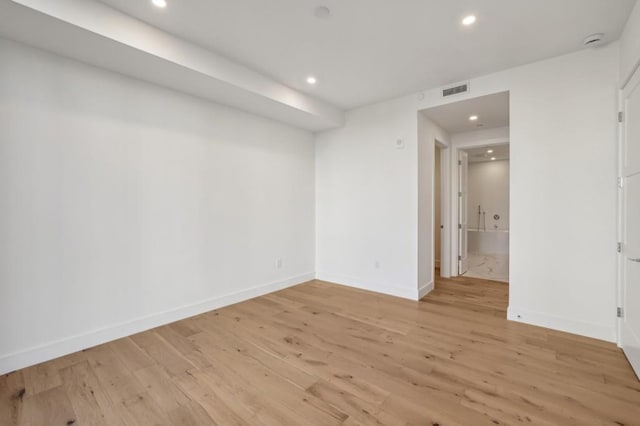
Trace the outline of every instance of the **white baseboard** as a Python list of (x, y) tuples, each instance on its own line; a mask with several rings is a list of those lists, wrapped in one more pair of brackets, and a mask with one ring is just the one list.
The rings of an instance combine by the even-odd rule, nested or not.
[(422, 299), (424, 297), (428, 294), (434, 289), (434, 285), (433, 281), (429, 283), (422, 286), (418, 289), (418, 300)]
[(315, 278), (314, 272), (301, 275), (253, 287), (237, 292), (191, 304), (182, 306), (166, 311), (138, 318), (85, 333), (50, 342), (34, 347), (9, 354), (0, 356), (0, 375), (56, 358), (114, 340), (216, 309), (309, 281)]
[(419, 293), (417, 288), (408, 288), (392, 286), (385, 284), (362, 280), (357, 278), (336, 274), (317, 272), (316, 275), (316, 279), (329, 282), (379, 293), (399, 297), (416, 301), (419, 300)]
[(635, 372), (639, 380), (640, 378), (640, 335), (633, 330), (628, 321), (621, 321), (620, 327), (620, 335), (621, 339), (618, 345), (622, 350), (622, 338), (624, 335), (624, 351), (625, 355)]
[(508, 306), (507, 315), (507, 319), (510, 320), (529, 324), (588, 337), (611, 342), (616, 342), (616, 330), (615, 325), (609, 326), (591, 323), (555, 316), (550, 314), (531, 311)]

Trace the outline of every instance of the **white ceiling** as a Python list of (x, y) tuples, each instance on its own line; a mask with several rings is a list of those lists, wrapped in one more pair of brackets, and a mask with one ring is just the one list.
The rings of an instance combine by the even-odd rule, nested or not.
[[(501, 127), (505, 127), (509, 125), (509, 92), (494, 94), (470, 99), (440, 106), (425, 110), (422, 112), (450, 134)], [(468, 119), (474, 115), (479, 118), (474, 121)]]
[(509, 159), (509, 144), (504, 144), (502, 145), (498, 145), (474, 148), (466, 150), (468, 154), (468, 159), (469, 163), (485, 162), (492, 161), (491, 158), (495, 158), (495, 161), (505, 160)]
[[(395, 96), (435, 87), (581, 49), (583, 37), (595, 32), (605, 32), (607, 42), (618, 38), (635, 0), (333, 0), (168, 0), (169, 6), (163, 10), (152, 7), (149, 0), (101, 0), (134, 17), (249, 67), (290, 87), (310, 94), (342, 108), (350, 108)], [(472, 28), (462, 27), (459, 20), (468, 13), (475, 13), (479, 19)], [(325, 5), (331, 9), (330, 19), (317, 19), (313, 12), (318, 5)], [(318, 85), (311, 88), (304, 82), (308, 74), (318, 76)]]
[(344, 111), (314, 97), (288, 87), (264, 75), (134, 18), (100, 2), (92, 0), (0, 0), (0, 36), (22, 42), (63, 56), (215, 102), (286, 123), (309, 131), (318, 131), (341, 126), (344, 122)]

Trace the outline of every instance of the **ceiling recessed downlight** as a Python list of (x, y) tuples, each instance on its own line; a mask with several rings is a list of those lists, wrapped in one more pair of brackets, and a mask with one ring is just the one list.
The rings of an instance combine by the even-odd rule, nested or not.
[(469, 15), (465, 17), (464, 17), (462, 21), (462, 24), (466, 26), (469, 26), (475, 23), (477, 19), (475, 15)]
[(160, 8), (166, 8), (167, 4), (167, 1), (165, 0), (151, 0), (152, 4), (157, 7)]
[(473, 115), (469, 117), (470, 122), (471, 121), (474, 121), (478, 120), (478, 116), (477, 115)]
[(495, 161), (496, 159), (496, 157), (491, 157), (491, 161)]
[(306, 80), (308, 84), (313, 85), (315, 85), (317, 83), (317, 79), (313, 76), (308, 76)]
[(491, 149), (490, 149), (486, 151), (488, 152), (487, 153), (491, 154), (491, 153), (495, 152)]

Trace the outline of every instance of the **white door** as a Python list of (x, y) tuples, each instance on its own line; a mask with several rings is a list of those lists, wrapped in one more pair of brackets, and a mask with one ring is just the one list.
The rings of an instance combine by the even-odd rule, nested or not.
[(621, 257), (620, 261), (622, 290), (622, 312), (620, 336), (622, 347), (636, 373), (640, 378), (640, 69), (623, 90), (622, 98), (623, 106), (623, 116), (621, 146), (621, 174), (622, 178), (621, 201)]
[(468, 197), (467, 193), (468, 189), (468, 154), (464, 151), (459, 151), (458, 172), (459, 176), (458, 201), (458, 219), (458, 272), (460, 276), (468, 271), (468, 252), (467, 241), (468, 219), (467, 203)]

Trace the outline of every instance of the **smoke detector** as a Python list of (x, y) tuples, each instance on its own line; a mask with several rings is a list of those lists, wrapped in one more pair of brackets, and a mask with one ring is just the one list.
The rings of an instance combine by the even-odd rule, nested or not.
[(324, 6), (319, 6), (315, 9), (314, 13), (315, 17), (321, 19), (327, 19), (330, 17), (331, 13), (330, 9), (328, 7)]
[(604, 36), (605, 35), (601, 33), (598, 33), (587, 36), (582, 43), (586, 46), (591, 47), (596, 47), (602, 45)]

